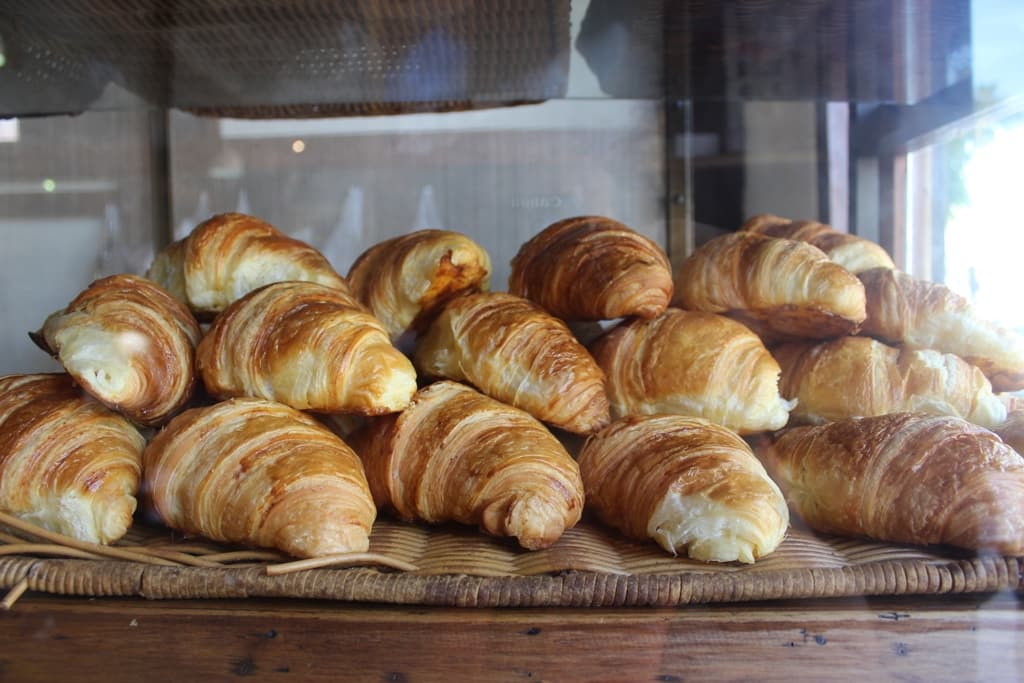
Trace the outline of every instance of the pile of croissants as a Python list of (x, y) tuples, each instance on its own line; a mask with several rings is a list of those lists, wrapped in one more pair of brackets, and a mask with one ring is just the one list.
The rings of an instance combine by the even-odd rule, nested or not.
[(944, 544), (1009, 555), (1024, 554), (1024, 411), (1012, 392), (1024, 389), (1024, 338), (979, 317), (964, 299), (943, 286), (900, 273), (881, 246), (822, 224), (763, 215), (699, 247), (674, 271), (659, 244), (609, 217), (583, 216), (558, 221), (524, 243), (512, 261), (507, 291), (491, 290), (491, 257), (467, 235), (424, 229), (381, 242), (361, 254), (344, 277), (315, 249), (251, 215), (220, 213), (157, 255), (144, 277), (121, 273), (95, 281), (30, 335), (66, 372), (0, 377), (0, 510), (81, 540), (110, 544), (125, 534), (137, 513), (185, 533), (308, 557), (365, 551), (379, 511), (413, 523), (465, 523), (533, 550), (551, 546), (587, 512), (618, 533), (703, 561), (751, 563), (776, 549), (788, 532), (791, 509), (814, 531), (914, 544)]

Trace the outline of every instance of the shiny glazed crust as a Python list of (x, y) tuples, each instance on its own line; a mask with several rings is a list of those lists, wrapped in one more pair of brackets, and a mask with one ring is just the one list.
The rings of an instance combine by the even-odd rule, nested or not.
[(845, 335), (856, 331), (865, 318), (864, 288), (853, 274), (831, 261), (820, 249), (799, 241), (769, 237), (746, 231), (719, 236), (701, 246), (683, 262), (676, 279), (676, 297), (673, 304), (684, 309), (726, 313), (743, 321), (764, 337), (774, 340), (778, 338), (826, 338)]
[(758, 452), (794, 509), (814, 530), (910, 544), (945, 544), (1008, 555), (1024, 555), (1024, 459), (991, 432), (955, 417), (899, 413), (847, 420), (816, 427), (800, 427), (784, 430), (772, 444)]
[(338, 289), (306, 282), (275, 283), (249, 293), (218, 316), (197, 348), (197, 367), (209, 393), (219, 398), (250, 396), (278, 401), (299, 409), (329, 412), (345, 412), (367, 415), (387, 413), (403, 409), (416, 389), (416, 374), (411, 362), (392, 345), (385, 329), (358, 301)]
[(194, 361), (196, 345), (201, 335), (199, 325), (188, 309), (162, 288), (150, 280), (132, 275), (114, 275), (94, 282), (63, 309), (48, 317), (40, 331), (32, 336), (43, 348), (52, 353), (83, 388), (104, 404), (142, 425), (152, 426), (161, 424), (181, 410), (192, 396), (195, 385)]
[(782, 495), (744, 441), (731, 431), (703, 419), (680, 416), (659, 415), (622, 418), (586, 440), (578, 459), (585, 487), (587, 505), (608, 525), (616, 528), (629, 538), (656, 540), (668, 553), (684, 553), (699, 560), (752, 562), (774, 550), (780, 544), (788, 527), (789, 513)]
[(809, 243), (825, 252), (831, 260), (855, 274), (876, 267), (895, 268), (895, 264), (883, 247), (869, 240), (836, 230), (829, 225), (813, 221), (794, 221), (770, 214), (760, 214), (749, 219), (740, 229), (773, 237), (792, 239)]
[(475, 525), (490, 535), (515, 537), (523, 548), (534, 550), (550, 546), (579, 520), (583, 506), (583, 487), (577, 464), (555, 437), (540, 423), (527, 413), (490, 398), (465, 385), (443, 380), (420, 390), (402, 414), (373, 418), (349, 440), (364, 462), (375, 501), (404, 519), (435, 523), (449, 521)]
[(782, 428), (788, 420), (789, 405), (778, 392), (779, 366), (758, 337), (744, 325), (718, 314), (671, 309), (653, 320), (635, 319), (621, 324), (591, 344), (590, 351), (605, 374), (612, 417), (663, 413), (702, 417), (742, 434)]
[(459, 233), (439, 230), (421, 230), (378, 243), (362, 254), (347, 273), (347, 282), (353, 293), (384, 325), (394, 340), (412, 327), (419, 327), (430, 319), (449, 300), (465, 292), (488, 291), (491, 261), (485, 250), (466, 236)]
[(603, 373), (589, 353), (575, 338), (564, 323), (525, 299), (506, 293), (491, 292), (463, 296), (449, 303), (421, 339), (414, 356), (417, 367), (423, 375), (468, 382), (489, 396), (524, 410), (540, 420), (574, 433), (589, 433), (609, 423), (609, 409)]
[(345, 443), (312, 418), (284, 405), (257, 399), (235, 399), (207, 407), (188, 410), (170, 422), (147, 446), (143, 456), (147, 505), (167, 526), (220, 541), (276, 548), (300, 558), (366, 550), (376, 512), (360, 460)]
[(81, 393), (69, 375), (63, 374), (9, 375), (0, 380), (0, 510), (48, 529), (84, 541), (107, 544), (120, 539), (131, 525), (139, 482), (144, 438), (129, 421)]
[(652, 318), (664, 312), (673, 295), (672, 270), (666, 255), (658, 244), (619, 222), (599, 216), (581, 216), (560, 221), (548, 227), (522, 245), (511, 264), (509, 292), (533, 301), (552, 314), (566, 320), (599, 320), (633, 316)]

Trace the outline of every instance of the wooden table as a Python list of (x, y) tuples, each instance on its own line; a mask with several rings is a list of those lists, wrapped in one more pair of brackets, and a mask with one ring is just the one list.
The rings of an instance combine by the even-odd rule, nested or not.
[(668, 609), (491, 609), (417, 608), (296, 600), (168, 601), (103, 598), (74, 598), (27, 594), (0, 618), (0, 681), (155, 681), (224, 680), (252, 676), (273, 680), (458, 681), (568, 681), (834, 680), (1005, 681), (1024, 680), (1024, 619), (1020, 593), (902, 598), (868, 598), (719, 605)]

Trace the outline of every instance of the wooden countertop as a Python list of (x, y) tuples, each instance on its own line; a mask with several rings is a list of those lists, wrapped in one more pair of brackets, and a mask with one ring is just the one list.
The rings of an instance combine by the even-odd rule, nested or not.
[(0, 681), (74, 680), (99, 681), (229, 680), (252, 676), (274, 680), (459, 681), (550, 681), (833, 680), (1008, 681), (1024, 679), (1024, 619), (1020, 593), (1004, 592), (999, 594), (772, 602), (661, 609), (498, 609), (416, 608), (302, 600), (156, 601), (128, 598), (70, 598), (27, 593), (9, 612), (0, 612)]

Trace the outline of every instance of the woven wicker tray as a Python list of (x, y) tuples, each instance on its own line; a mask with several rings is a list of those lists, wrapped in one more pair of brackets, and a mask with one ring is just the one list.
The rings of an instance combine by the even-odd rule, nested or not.
[[(483, 536), (470, 529), (447, 527), (429, 529), (380, 519), (372, 535), (370, 551), (417, 566), (416, 571), (400, 572), (372, 567), (308, 570), (269, 576), (266, 563), (220, 568), (150, 565), (129, 561), (54, 559), (16, 555), (0, 558), (0, 590), (20, 585), (40, 592), (90, 596), (139, 596), (152, 599), (287, 597), (398, 604), (488, 607), (562, 606), (585, 607), (630, 606), (674, 606), (703, 603), (852, 596), (960, 593), (1024, 589), (1024, 558), (972, 555), (949, 549), (924, 549), (815, 535), (796, 527), (776, 552), (752, 566), (707, 564), (669, 556), (652, 544), (630, 543), (587, 521), (567, 533), (553, 548), (529, 554), (512, 543)], [(165, 529), (135, 527), (122, 544), (158, 546), (177, 543)]]

